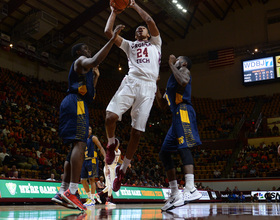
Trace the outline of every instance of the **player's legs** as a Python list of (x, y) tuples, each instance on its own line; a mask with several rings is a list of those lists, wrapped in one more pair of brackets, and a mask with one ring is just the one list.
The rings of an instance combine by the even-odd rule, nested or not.
[(72, 152), (72, 146), (71, 144), (71, 149), (67, 156), (66, 160), (64, 164), (64, 173), (61, 185), (59, 192), (61, 194), (65, 192), (69, 187), (70, 181), (71, 171), (71, 167), (70, 160)]
[(75, 207), (82, 211), (83, 210), (87, 210), (87, 209), (81, 202), (79, 197), (78, 188), (79, 180), (82, 167), (84, 159), (84, 150), (85, 152), (86, 143), (85, 142), (77, 141), (79, 142), (74, 142), (74, 146), (72, 152), (70, 163), (71, 163), (71, 173), (69, 189), (62, 194), (62, 198)]
[(192, 154), (189, 148), (201, 144), (197, 128), (196, 119), (196, 115), (194, 110), (192, 106), (185, 104), (179, 104), (179, 110), (180, 114), (176, 118), (177, 122), (176, 131), (178, 137), (183, 135), (184, 139), (179, 146), (178, 151), (182, 161), (183, 165), (183, 169), (185, 176), (185, 184), (184, 197), (185, 203), (198, 199), (202, 196), (197, 190), (194, 186), (194, 162)]
[(61, 185), (59, 190), (51, 200), (55, 203), (61, 205), (62, 205), (69, 208), (73, 208), (75, 207), (71, 204), (70, 204), (63, 200), (63, 199), (61, 196), (69, 187), (71, 172), (71, 167), (70, 160), (72, 152), (72, 147), (71, 149), (67, 156), (66, 160), (64, 164), (64, 171)]
[(192, 155), (192, 154), (189, 148), (181, 148), (183, 149), (178, 149), (179, 154), (181, 158), (183, 165), (183, 170), (185, 177), (185, 187), (183, 195), (184, 197), (185, 204), (191, 201), (197, 200), (198, 199), (202, 197), (202, 194), (198, 192), (195, 186), (194, 185), (194, 161)]
[(172, 160), (171, 154), (172, 152), (161, 149), (160, 153), (159, 154), (160, 159), (162, 162), (166, 172), (167, 177), (169, 181), (169, 185), (171, 190), (170, 196), (167, 200), (165, 204), (161, 209), (163, 210), (161, 211), (165, 211), (184, 205), (184, 202), (182, 193), (179, 191), (177, 181), (176, 175), (176, 171), (174, 165), (173, 158)]
[[(118, 121), (119, 117), (118, 115), (112, 112), (108, 111), (106, 111), (105, 126), (107, 136), (108, 140), (115, 137), (116, 123)], [(112, 143), (107, 143), (110, 144)]]
[(111, 165), (115, 157), (114, 151), (117, 146), (119, 142), (115, 137), (116, 123), (117, 121), (122, 119), (122, 115), (131, 107), (134, 102), (135, 92), (135, 84), (134, 80), (129, 77), (125, 77), (122, 82), (118, 90), (113, 97), (106, 109), (106, 115), (105, 124), (106, 132), (108, 140), (108, 144), (106, 148), (106, 164)]
[(109, 172), (108, 177), (107, 181), (108, 180), (107, 184), (108, 190), (108, 197), (107, 197), (105, 205), (110, 206), (116, 207), (115, 206), (117, 205), (113, 203), (112, 202), (112, 185), (115, 178), (115, 171), (114, 167), (109, 166)]
[(86, 143), (84, 142), (78, 141), (80, 142), (75, 142), (74, 145), (72, 152), (71, 159), (71, 171), (70, 185), (71, 185), (71, 183), (76, 184), (77, 184), (75, 188), (71, 188), (71, 186), (70, 187), (70, 190), (72, 194), (76, 192), (77, 189), (78, 191), (78, 185), (81, 171), (84, 159), (84, 154), (86, 146)]
[(94, 177), (92, 178), (89, 179), (89, 180), (91, 187), (91, 194), (94, 195), (96, 190), (96, 186), (95, 179)]
[(89, 185), (87, 179), (81, 179), (81, 182), (87, 194), (88, 194), (90, 190), (89, 189)]
[(125, 173), (126, 173), (127, 168), (131, 162), (131, 160), (138, 147), (141, 135), (142, 132), (133, 128), (131, 130), (130, 138), (127, 149), (126, 155), (123, 161), (122, 165), (118, 165), (115, 169), (115, 176), (116, 176), (113, 182), (112, 189), (116, 192), (120, 189), (121, 183)]

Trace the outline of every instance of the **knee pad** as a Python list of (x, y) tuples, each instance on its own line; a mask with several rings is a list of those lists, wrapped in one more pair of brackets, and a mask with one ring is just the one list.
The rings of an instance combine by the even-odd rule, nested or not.
[(194, 165), (194, 162), (192, 154), (189, 148), (181, 148), (183, 149), (178, 149), (179, 154), (181, 158), (183, 166), (184, 165)]
[(171, 152), (167, 151), (165, 151), (161, 150), (159, 154), (159, 157), (162, 162), (165, 169), (165, 171), (167, 171), (174, 168), (174, 163), (171, 156)]

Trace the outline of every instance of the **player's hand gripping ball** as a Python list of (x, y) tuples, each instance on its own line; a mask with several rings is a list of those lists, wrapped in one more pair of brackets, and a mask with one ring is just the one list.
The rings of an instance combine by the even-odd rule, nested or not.
[(129, 0), (110, 0), (110, 4), (114, 9), (119, 10), (123, 10), (129, 6), (130, 2)]

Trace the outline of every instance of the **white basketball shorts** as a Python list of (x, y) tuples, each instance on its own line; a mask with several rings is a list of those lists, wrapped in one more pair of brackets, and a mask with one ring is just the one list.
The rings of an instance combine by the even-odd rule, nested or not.
[(123, 80), (119, 88), (111, 100), (107, 107), (106, 111), (113, 112), (119, 116), (119, 121), (121, 121), (123, 114), (132, 106), (131, 112), (131, 116), (132, 120), (131, 126), (135, 129), (141, 131), (145, 131), (146, 124), (154, 101), (156, 90), (156, 82), (138, 79), (132, 76), (126, 76)]

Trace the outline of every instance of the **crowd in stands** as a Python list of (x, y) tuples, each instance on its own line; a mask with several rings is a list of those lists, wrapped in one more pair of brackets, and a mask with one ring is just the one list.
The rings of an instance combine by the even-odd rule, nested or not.
[[(2, 68), (0, 72), (0, 100), (1, 104), (0, 111), (0, 173), (2, 177), (47, 179), (54, 175), (53, 179), (60, 180), (63, 172), (63, 164), (69, 151), (68, 146), (64, 145), (58, 135), (59, 106), (67, 91), (67, 82), (47, 82)], [(163, 113), (154, 105), (148, 122), (146, 132), (141, 139), (138, 151), (134, 156), (132, 166), (126, 173), (123, 184), (139, 186), (168, 187), (168, 183), (164, 169), (159, 159), (158, 154), (163, 140), (172, 120), (170, 112)], [(240, 98), (224, 100), (217, 100), (200, 98), (194, 98), (193, 102), (197, 115), (198, 127), (202, 140), (227, 138), (244, 114), (247, 118), (256, 104), (255, 98)], [(277, 163), (273, 165), (268, 161), (277, 144), (269, 146), (262, 146), (257, 149), (253, 146), (247, 146), (240, 152), (238, 158), (231, 171), (231, 177), (252, 177), (263, 176), (264, 172), (272, 176), (280, 176)], [(233, 149), (213, 149), (204, 145), (192, 149), (195, 162), (195, 179), (219, 178), (226, 177), (225, 169), (228, 164), (233, 153)], [(105, 117), (105, 109), (118, 86), (116, 81), (101, 78), (98, 83), (96, 99), (90, 109), (90, 122), (93, 126), (93, 131), (105, 148), (107, 142), (104, 125)], [(116, 133), (121, 142), (120, 150), (124, 153), (129, 139), (130, 125), (130, 116), (128, 111), (123, 117), (122, 122), (118, 124)], [(176, 169), (180, 179), (178, 183), (181, 188), (184, 184), (184, 177), (182, 172), (181, 163), (176, 163)], [(101, 154), (99, 154), (99, 173), (102, 177), (104, 164)]]
[(238, 155), (237, 159), (234, 163), (231, 170), (230, 177), (235, 178), (258, 177), (280, 177), (280, 163), (279, 158), (277, 155), (277, 148), (279, 145), (278, 141), (277, 143), (272, 142), (269, 146), (264, 143), (262, 143), (258, 146), (251, 145), (245, 146), (241, 149)]

